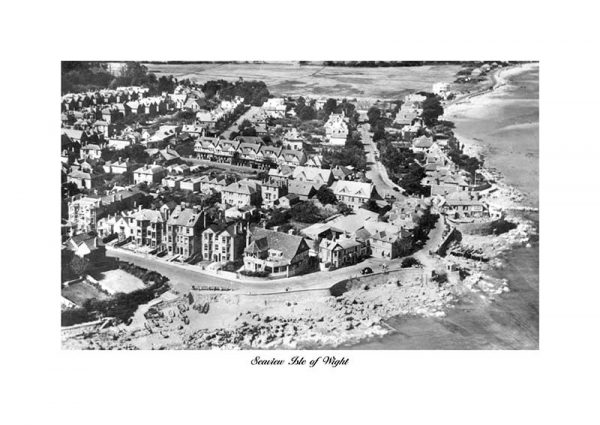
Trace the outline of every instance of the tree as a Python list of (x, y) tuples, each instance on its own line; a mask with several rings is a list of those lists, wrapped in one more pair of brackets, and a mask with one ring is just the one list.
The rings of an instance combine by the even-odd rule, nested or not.
[(78, 255), (74, 255), (72, 259), (70, 265), (72, 270), (75, 275), (80, 276), (84, 274), (87, 269), (89, 265), (89, 260), (84, 257), (79, 257)]
[(352, 208), (350, 207), (346, 204), (342, 202), (339, 202), (337, 205), (338, 212), (343, 215), (347, 215), (353, 212)]
[(443, 115), (444, 111), (442, 106), (437, 96), (430, 93), (423, 93), (428, 97), (422, 102), (422, 107), (423, 111), (421, 115), (426, 126), (431, 126), (436, 123), (439, 116)]
[(337, 106), (337, 102), (334, 98), (329, 98), (326, 102), (323, 107), (323, 111), (326, 119), (329, 115), (335, 111)]
[(328, 204), (332, 204), (332, 205), (337, 203), (337, 199), (334, 194), (332, 190), (326, 186), (322, 186), (317, 192), (316, 195), (317, 199), (324, 205)]
[(374, 126), (381, 116), (381, 112), (377, 107), (373, 106), (368, 110), (367, 114), (369, 122), (372, 126)]
[(304, 223), (316, 223), (322, 219), (321, 214), (318, 207), (311, 202), (307, 201), (296, 203), (290, 210), (291, 218), (297, 221)]

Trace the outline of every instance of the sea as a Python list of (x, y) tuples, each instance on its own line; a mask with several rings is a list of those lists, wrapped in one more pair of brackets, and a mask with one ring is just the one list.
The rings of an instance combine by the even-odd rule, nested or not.
[[(382, 337), (364, 340), (356, 344), (338, 348), (363, 350), (376, 349), (444, 349), (451, 350), (474, 349), (495, 349), (534, 350), (539, 348), (539, 231), (530, 239), (530, 246), (517, 247), (501, 255), (503, 266), (489, 272), (490, 276), (508, 279), (510, 292), (501, 294), (490, 300), (475, 293), (463, 299), (448, 311), (445, 318), (397, 317), (390, 319), (386, 322), (395, 331)], [(504, 181), (525, 194), (524, 204), (538, 208), (539, 197), (539, 64), (530, 64), (505, 72), (504, 85), (451, 110), (447, 118), (455, 123), (457, 134), (471, 139), (480, 144), (486, 166), (494, 168), (504, 176)], [(539, 227), (539, 213), (527, 213), (526, 217)]]

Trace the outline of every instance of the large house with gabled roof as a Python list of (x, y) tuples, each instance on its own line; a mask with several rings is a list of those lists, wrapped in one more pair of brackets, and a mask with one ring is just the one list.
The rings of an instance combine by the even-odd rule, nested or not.
[(338, 201), (343, 202), (354, 210), (356, 210), (365, 203), (369, 201), (376, 193), (375, 189), (372, 183), (360, 182), (352, 181), (338, 180), (333, 183), (331, 188)]
[(244, 251), (244, 270), (251, 272), (266, 272), (273, 276), (281, 276), (289, 277), (310, 270), (309, 246), (303, 237), (266, 229), (258, 228), (248, 234), (247, 246)]

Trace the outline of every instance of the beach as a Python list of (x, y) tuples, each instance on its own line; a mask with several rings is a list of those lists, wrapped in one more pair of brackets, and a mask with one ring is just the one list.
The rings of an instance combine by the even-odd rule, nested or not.
[[(492, 298), (474, 292), (465, 294), (458, 303), (449, 308), (444, 317), (417, 317), (397, 316), (385, 322), (395, 331), (383, 336), (369, 338), (359, 343), (338, 347), (342, 349), (539, 349), (539, 216), (537, 212), (507, 212), (508, 216), (528, 229), (528, 242), (505, 246), (494, 259), (493, 266), (484, 271), (487, 279), (507, 281), (507, 291)], [(498, 182), (498, 191), (491, 196), (490, 202), (502, 207), (519, 206), (538, 208), (539, 196), (539, 64), (533, 63), (500, 70), (491, 79), (492, 88), (477, 95), (471, 96), (445, 107), (444, 118), (455, 123), (455, 135), (465, 146), (465, 153), (484, 159), (484, 165)]]
[(539, 63), (530, 63), (497, 71), (495, 87), (491, 91), (453, 103), (445, 108), (443, 119), (454, 122), (456, 126), (455, 133), (460, 142), (465, 145), (465, 153), (475, 156), (483, 156), (485, 161), (484, 166), (490, 170), (497, 171), (507, 185), (513, 186), (524, 194), (523, 204), (538, 208), (539, 201)]

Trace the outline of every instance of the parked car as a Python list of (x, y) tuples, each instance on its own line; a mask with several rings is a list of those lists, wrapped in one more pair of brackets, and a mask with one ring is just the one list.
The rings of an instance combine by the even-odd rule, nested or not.
[(396, 185), (395, 187), (394, 185), (393, 190), (399, 192), (399, 189)]
[(370, 267), (366, 267), (361, 270), (361, 274), (363, 274), (364, 275), (373, 273), (373, 271)]

